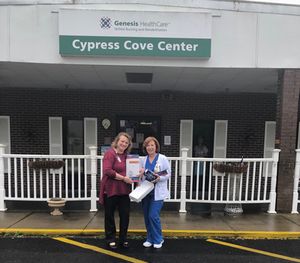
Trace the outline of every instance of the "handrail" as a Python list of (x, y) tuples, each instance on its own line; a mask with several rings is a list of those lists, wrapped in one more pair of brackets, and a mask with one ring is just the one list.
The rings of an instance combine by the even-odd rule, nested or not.
[[(98, 149), (92, 146), (90, 155), (52, 155), (30, 154), (4, 154), (4, 148), (0, 145), (0, 211), (5, 211), (5, 204), (7, 200), (30, 201), (43, 201), (53, 197), (60, 197), (70, 201), (90, 201), (90, 211), (96, 211), (99, 191), (102, 175), (102, 166), (103, 156), (96, 155)], [(229, 176), (225, 173), (217, 172), (214, 163), (240, 163), (242, 158), (203, 158), (187, 156), (188, 149), (182, 149), (182, 157), (168, 157), (172, 171), (172, 175), (168, 183), (170, 197), (165, 202), (176, 202), (180, 204), (180, 212), (186, 213), (186, 203), (215, 203), (224, 204), (243, 203), (260, 204), (264, 203), (269, 204), (269, 213), (275, 213), (276, 193), (277, 169), (279, 150), (274, 150), (272, 158), (243, 158), (243, 163), (247, 165), (242, 174)], [(27, 164), (33, 159), (60, 159), (64, 161), (64, 167), (56, 169), (35, 170)], [(230, 189), (234, 189), (234, 194), (229, 194)]]

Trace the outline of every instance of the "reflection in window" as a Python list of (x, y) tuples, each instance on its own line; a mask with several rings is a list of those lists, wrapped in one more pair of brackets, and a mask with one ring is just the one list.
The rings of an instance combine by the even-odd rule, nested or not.
[(67, 125), (67, 154), (72, 155), (79, 155), (83, 154), (84, 145), (83, 138), (83, 121), (79, 120), (68, 120)]

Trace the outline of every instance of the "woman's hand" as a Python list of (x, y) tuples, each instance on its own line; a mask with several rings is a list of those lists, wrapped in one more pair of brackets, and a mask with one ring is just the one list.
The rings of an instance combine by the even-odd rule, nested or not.
[(116, 175), (115, 179), (119, 181), (122, 181), (128, 184), (132, 184), (133, 182), (130, 177), (121, 175), (121, 174), (116, 173)]
[(133, 182), (129, 177), (125, 176), (123, 179), (123, 183), (124, 182), (128, 184), (132, 184)]
[(160, 180), (160, 176), (157, 175), (156, 179), (150, 182), (155, 183), (156, 183)]
[(141, 179), (143, 177), (145, 170), (146, 169), (142, 168), (139, 170), (139, 179)]

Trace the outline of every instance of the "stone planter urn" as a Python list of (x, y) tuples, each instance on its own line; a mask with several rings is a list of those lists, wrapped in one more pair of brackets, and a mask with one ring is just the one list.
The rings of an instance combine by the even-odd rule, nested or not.
[[(239, 192), (241, 181), (241, 173), (237, 174), (228, 173), (228, 176), (231, 183), (230, 182), (229, 193), (229, 201), (238, 200), (239, 196)], [(225, 214), (230, 215), (239, 215), (243, 213), (242, 203), (231, 203), (233, 204), (227, 203), (225, 206), (224, 210)], [(234, 179), (236, 184), (234, 190)], [(235, 191), (235, 197), (233, 194)]]
[(54, 216), (60, 215), (64, 214), (59, 210), (64, 207), (66, 202), (64, 199), (60, 198), (52, 198), (47, 201), (50, 208), (54, 208), (54, 209), (50, 214)]
[[(242, 162), (234, 163), (218, 163), (214, 164), (213, 168), (218, 172), (228, 176), (228, 182), (230, 182), (229, 193), (229, 201), (234, 201), (238, 200), (239, 196), (239, 190), (242, 182), (241, 179), (243, 173), (247, 172), (248, 167), (248, 163), (243, 163), (243, 157), (241, 161)], [(225, 214), (230, 215), (238, 215), (243, 213), (242, 203), (227, 203), (225, 206), (224, 210)], [(234, 182), (235, 184), (235, 190), (234, 187)]]

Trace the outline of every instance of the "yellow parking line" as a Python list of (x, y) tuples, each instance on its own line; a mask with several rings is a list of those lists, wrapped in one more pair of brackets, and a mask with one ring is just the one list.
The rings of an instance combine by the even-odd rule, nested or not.
[(109, 250), (103, 249), (99, 247), (75, 241), (70, 239), (57, 237), (58, 238), (52, 238), (55, 240), (70, 244), (76, 246), (98, 252), (110, 256), (121, 259), (128, 262), (137, 263), (146, 263), (146, 261), (144, 261), (130, 257), (114, 252)]
[(200, 236), (209, 238), (228, 237), (239, 237), (245, 239), (289, 239), (300, 238), (300, 232), (276, 231), (238, 231), (216, 230), (163, 230), (164, 235), (167, 236)]
[(289, 261), (296, 262), (300, 262), (300, 259), (296, 258), (294, 258), (278, 254), (265, 251), (256, 249), (250, 248), (243, 246), (237, 245), (230, 243), (217, 240), (211, 239), (207, 239), (206, 241), (213, 243), (214, 243), (225, 246), (232, 247), (238, 249), (247, 251), (264, 255)]

